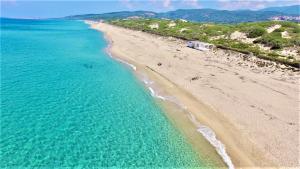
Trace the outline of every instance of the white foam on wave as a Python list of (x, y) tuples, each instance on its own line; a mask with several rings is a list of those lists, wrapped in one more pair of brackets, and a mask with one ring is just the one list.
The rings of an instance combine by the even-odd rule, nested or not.
[[(203, 135), (206, 140), (208, 140), (211, 145), (214, 146), (217, 152), (221, 157), (228, 167), (228, 169), (235, 169), (230, 157), (229, 156), (226, 151), (225, 145), (220, 141), (216, 138), (216, 135), (213, 130), (206, 126), (199, 123), (194, 116), (194, 115), (189, 112), (189, 117), (192, 122), (197, 126), (197, 131)], [(166, 96), (166, 97), (160, 95), (150, 86), (154, 84), (154, 82), (147, 78), (148, 77), (144, 75), (144, 77), (142, 79), (143, 83), (147, 86), (150, 92), (151, 96), (162, 100), (165, 101), (167, 101), (166, 100), (174, 103), (180, 107), (184, 110), (187, 111), (187, 107), (186, 106), (182, 104), (174, 98)], [(117, 58), (114, 58), (121, 62), (128, 65), (134, 70), (136, 71), (136, 67), (135, 66)], [(113, 56), (108, 52), (111, 57)]]
[(232, 162), (230, 157), (229, 156), (226, 151), (225, 145), (220, 141), (216, 138), (216, 135), (213, 130), (206, 126), (199, 123), (196, 119), (193, 114), (189, 113), (189, 116), (191, 120), (197, 127), (197, 131), (202, 134), (205, 138), (206, 139), (208, 140), (210, 144), (214, 146), (217, 152), (221, 157), (228, 167), (228, 169), (233, 169), (235, 168)]
[[(234, 165), (233, 164), (229, 155), (227, 154), (225, 146), (221, 141), (217, 139), (216, 135), (213, 130), (206, 126), (199, 123), (196, 119), (194, 115), (187, 111), (187, 107), (183, 105), (176, 102), (176, 100), (165, 97), (158, 95), (152, 87), (148, 86), (148, 88), (152, 96), (163, 100), (165, 101), (167, 100), (172, 102), (176, 104), (189, 113), (189, 117), (192, 122), (197, 126), (197, 131), (204, 136), (205, 139), (215, 148), (217, 152), (221, 157), (225, 163), (228, 167), (228, 169), (235, 169)], [(144, 83), (146, 84), (153, 83), (152, 81), (143, 80)]]
[(135, 72), (137, 68), (136, 69), (136, 65), (135, 67), (134, 65), (127, 62), (123, 60), (116, 58), (117, 61), (118, 59), (118, 61), (127, 65), (133, 69)]
[[(152, 96), (163, 100), (166, 101), (166, 100), (174, 103), (181, 107), (181, 108), (189, 113), (189, 117), (192, 122), (197, 126), (197, 131), (204, 136), (205, 139), (215, 148), (217, 152), (221, 157), (225, 163), (228, 167), (228, 169), (235, 169), (234, 165), (233, 164), (229, 155), (227, 154), (225, 146), (221, 141), (217, 139), (216, 135), (213, 130), (206, 126), (201, 124), (198, 122), (193, 114), (187, 111), (187, 107), (186, 106), (179, 103), (175, 100), (167, 97), (165, 97), (158, 95), (152, 87), (148, 86), (148, 88)], [(146, 84), (153, 83), (152, 81), (143, 80), (144, 83)]]
[(165, 101), (167, 98), (163, 97), (164, 96), (159, 95), (155, 92), (153, 88), (149, 87), (148, 88), (150, 91), (152, 96), (160, 99)]
[(109, 50), (111, 47), (111, 45), (109, 44), (106, 50), (106, 53), (112, 58), (124, 64), (125, 64), (130, 67), (135, 71), (136, 71), (137, 67), (136, 69), (136, 65), (135, 67), (134, 65), (127, 62), (123, 60), (113, 57), (110, 51)]
[(153, 89), (154, 81), (149, 80), (146, 75), (142, 75), (142, 78), (141, 78), (143, 82), (148, 88), (151, 93), (152, 96), (154, 97), (162, 100), (171, 102), (181, 107), (181, 108), (185, 108), (185, 106), (181, 104), (180, 103), (180, 102), (176, 100), (177, 99), (171, 96), (163, 96), (158, 93), (160, 92), (158, 92)]
[(150, 87), (147, 88), (150, 90), (152, 96), (155, 96), (155, 94), (154, 90)]
[(145, 78), (144, 78), (141, 80), (145, 83), (143, 84), (150, 85), (154, 83), (154, 82)]

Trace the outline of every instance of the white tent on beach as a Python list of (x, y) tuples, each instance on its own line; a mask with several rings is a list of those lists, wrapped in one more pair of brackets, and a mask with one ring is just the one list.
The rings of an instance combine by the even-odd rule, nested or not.
[(203, 51), (211, 50), (214, 46), (213, 44), (205, 43), (206, 42), (194, 41), (188, 41), (187, 45), (188, 47)]

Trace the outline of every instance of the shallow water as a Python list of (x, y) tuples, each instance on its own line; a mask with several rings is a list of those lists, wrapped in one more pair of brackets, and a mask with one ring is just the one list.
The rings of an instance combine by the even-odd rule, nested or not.
[(195, 152), (185, 138), (169, 121), (160, 107), (136, 78), (129, 68), (106, 55), (104, 48), (108, 46), (101, 33), (91, 29), (84, 22), (74, 21), (36, 20), (15, 20), (1, 19), (1, 138), (0, 142), (1, 150), (1, 167), (99, 167), (108, 167), (112, 166), (121, 167), (197, 167), (210, 165), (205, 161), (200, 159), (199, 154)]

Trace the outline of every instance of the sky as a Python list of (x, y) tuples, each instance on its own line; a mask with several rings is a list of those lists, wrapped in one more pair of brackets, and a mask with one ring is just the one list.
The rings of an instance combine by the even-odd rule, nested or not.
[(268, 7), (279, 6), (286, 6), (291, 5), (300, 4), (300, 0), (94, 0), (90, 1), (78, 0), (66, 0), (62, 1), (56, 0), (37, 0), (33, 1), (27, 0), (1, 0), (1, 17), (20, 18), (50, 18), (61, 17), (71, 15), (82, 14), (101, 13), (121, 11), (126, 11), (145, 10), (157, 12), (162, 12), (179, 9), (185, 9), (206, 8), (230, 10), (240, 10), (245, 9), (256, 10)]

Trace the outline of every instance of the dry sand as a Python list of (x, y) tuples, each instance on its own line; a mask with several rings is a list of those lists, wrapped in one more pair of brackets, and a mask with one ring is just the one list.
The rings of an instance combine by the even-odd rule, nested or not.
[(138, 69), (147, 73), (150, 78), (158, 84), (163, 93), (172, 95), (177, 98), (179, 102), (187, 107), (187, 111), (192, 113), (199, 122), (210, 127), (224, 144), (229, 155), (235, 167), (299, 167), (299, 72), (285, 66), (237, 53), (218, 49), (205, 52), (187, 48), (185, 42), (174, 38), (165, 38), (138, 31), (129, 30), (103, 23), (92, 23), (92, 28), (102, 31), (111, 42), (110, 51), (112, 55), (135, 65)]

